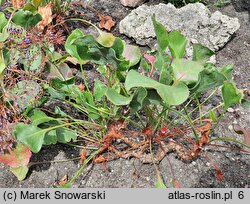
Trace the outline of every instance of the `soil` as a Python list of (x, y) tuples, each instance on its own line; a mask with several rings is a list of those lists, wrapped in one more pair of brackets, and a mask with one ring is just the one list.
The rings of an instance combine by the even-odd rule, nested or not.
[[(214, 188), (223, 188), (227, 187), (240, 188), (246, 188), (250, 187), (250, 154), (227, 148), (221, 148), (209, 146), (205, 148), (206, 155), (212, 160), (208, 160), (206, 156), (202, 155), (196, 160), (190, 163), (186, 163), (178, 159), (174, 153), (170, 153), (163, 159), (159, 165), (159, 169), (165, 182), (168, 187), (172, 187), (173, 172), (175, 177), (179, 182), (181, 187)], [(106, 163), (110, 171), (104, 170), (102, 164), (97, 164), (88, 172), (84, 170), (72, 187), (104, 187), (137, 188), (154, 187), (157, 179), (154, 166), (143, 164), (138, 160), (133, 158), (131, 159), (119, 159)], [(210, 1), (208, 6), (211, 11), (219, 10), (224, 14), (234, 17), (238, 17), (241, 24), (240, 28), (227, 45), (217, 53), (217, 65), (219, 66), (231, 63), (235, 64), (234, 78), (239, 88), (249, 90), (250, 84), (250, 20), (249, 13), (243, 9), (236, 11), (232, 3), (220, 8), (214, 6), (214, 1)], [(23, 181), (18, 181), (14, 175), (4, 165), (0, 164), (0, 187), (24, 187), (28, 188), (37, 187), (52, 187), (57, 180), (61, 179), (64, 175), (73, 176), (80, 166), (78, 160), (65, 162), (56, 162), (31, 166), (28, 177)], [(244, 136), (235, 134), (232, 128), (232, 124), (238, 124), (245, 128), (250, 128), (250, 108), (246, 109), (239, 107), (234, 107), (233, 112), (227, 113), (215, 132), (213, 136), (220, 137), (232, 137), (242, 141)], [(31, 161), (36, 162), (66, 160), (79, 156), (80, 149), (66, 145), (57, 144), (52, 146), (44, 147), (39, 153), (32, 156)], [(133, 43), (133, 40), (120, 35), (118, 27), (119, 21), (125, 17), (132, 9), (124, 7), (116, 0), (94, 0), (91, 6), (99, 11), (103, 14), (112, 16), (116, 23), (116, 27), (111, 31), (116, 35), (120, 36), (128, 42)], [(79, 15), (79, 12), (84, 13), (86, 18), (92, 20), (92, 22), (97, 23), (98, 19), (95, 14), (88, 9), (78, 6), (77, 9), (73, 9), (70, 14)], [(211, 162), (215, 162), (221, 169), (225, 176), (224, 181), (218, 181), (215, 176), (216, 172)], [(150, 5), (157, 4), (165, 1), (157, 0), (150, 0), (145, 3)], [(228, 142), (220, 143), (226, 145), (232, 148), (239, 148), (239, 146)]]

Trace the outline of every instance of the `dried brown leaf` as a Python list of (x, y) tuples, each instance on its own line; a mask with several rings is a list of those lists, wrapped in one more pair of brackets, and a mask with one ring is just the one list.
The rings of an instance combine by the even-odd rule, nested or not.
[(80, 162), (82, 165), (83, 163), (86, 159), (87, 153), (85, 149), (84, 148), (81, 152), (80, 159), (81, 157)]
[(238, 125), (234, 125), (233, 127), (235, 132), (238, 134), (243, 134), (244, 136), (244, 143), (248, 145), (250, 145), (250, 131), (246, 129), (245, 129)]
[(107, 159), (103, 156), (101, 155), (96, 158), (94, 160), (95, 163), (103, 163), (107, 161)]
[(50, 3), (44, 6), (39, 6), (38, 8), (38, 12), (42, 17), (42, 22), (41, 20), (38, 24), (38, 29), (41, 31), (43, 31), (45, 27), (51, 23), (53, 18), (52, 13), (52, 4)]
[(202, 121), (207, 121), (205, 122), (207, 123), (202, 126), (197, 128), (197, 131), (201, 133), (202, 133), (202, 135), (199, 142), (199, 147), (202, 147), (203, 145), (208, 143), (209, 141), (209, 136), (212, 124), (212, 120), (210, 119), (206, 119)]
[(22, 8), (25, 3), (25, 0), (11, 0), (12, 5), (15, 9), (19, 9)]
[(110, 31), (112, 27), (116, 24), (115, 20), (114, 22), (111, 16), (105, 16), (100, 14), (98, 15), (99, 17), (99, 28), (103, 28), (109, 31)]
[(66, 184), (68, 181), (68, 175), (67, 174), (63, 176), (60, 180), (56, 181), (56, 185), (62, 186)]

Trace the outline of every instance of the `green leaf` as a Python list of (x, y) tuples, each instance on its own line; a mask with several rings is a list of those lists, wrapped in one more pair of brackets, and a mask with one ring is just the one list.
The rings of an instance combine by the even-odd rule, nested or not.
[(1, 49), (0, 52), (0, 77), (6, 66), (5, 65), (5, 64), (2, 54)]
[(178, 83), (173, 86), (170, 86), (162, 84), (152, 79), (142, 75), (134, 70), (130, 70), (126, 78), (125, 85), (126, 90), (128, 91), (132, 88), (138, 87), (142, 87), (151, 89), (155, 89), (159, 95), (163, 100), (165, 102), (169, 105), (179, 105), (183, 103), (187, 99), (189, 95), (189, 91), (187, 86), (183, 83)]
[(132, 114), (136, 112), (142, 108), (144, 101), (147, 96), (147, 90), (145, 88), (141, 87), (137, 88), (133, 96), (133, 98), (130, 104), (130, 107), (132, 111), (131, 112)]
[(176, 80), (184, 82), (187, 84), (191, 84), (197, 82), (198, 80), (199, 74), (204, 68), (202, 64), (198, 62), (185, 59), (174, 59), (171, 65), (172, 65), (174, 76)]
[(77, 138), (77, 134), (72, 130), (65, 128), (58, 128), (57, 130), (56, 128), (57, 141), (59, 142), (66, 143), (72, 141), (70, 140), (75, 140)]
[(37, 13), (37, 7), (30, 3), (27, 3), (25, 4), (23, 9), (31, 12), (34, 14), (36, 11)]
[(227, 80), (231, 80), (232, 78), (233, 69), (233, 65), (227, 65), (221, 68), (218, 68), (218, 69), (222, 75), (223, 74), (226, 78)]
[(163, 54), (162, 52), (158, 52), (156, 55), (156, 59), (154, 63), (155, 69), (160, 71), (160, 75), (159, 82), (168, 85), (170, 85), (173, 80), (173, 71), (171, 66), (170, 65), (170, 61), (167, 55)]
[(114, 49), (106, 47), (103, 47), (97, 43), (92, 35), (85, 35), (87, 36), (80, 37), (76, 39), (73, 43), (76, 47), (76, 52), (81, 61), (84, 62), (90, 61), (97, 64), (101, 65), (105, 65), (108, 64), (112, 66), (117, 69), (118, 68), (120, 64), (124, 63), (124, 60), (121, 60), (116, 57), (116, 54)]
[(193, 59), (194, 61), (198, 61), (202, 63), (203, 63), (207, 62), (210, 58), (211, 56), (215, 54), (213, 51), (206, 47), (200, 44), (193, 44)]
[(27, 174), (29, 170), (28, 166), (23, 166), (15, 168), (11, 167), (10, 170), (17, 178), (20, 182), (21, 181), (25, 179)]
[(210, 110), (209, 113), (209, 115), (213, 122), (216, 122), (217, 120), (216, 116), (213, 110)]
[(47, 93), (50, 94), (50, 98), (53, 99), (57, 99), (64, 100), (66, 96), (64, 92), (60, 91), (57, 90), (51, 87), (47, 87), (46, 90)]
[(9, 33), (7, 32), (3, 32), (5, 33), (0, 33), (0, 42), (4, 42), (9, 36)]
[(31, 120), (32, 124), (32, 125), (37, 126), (43, 123), (48, 122), (52, 120), (56, 120), (55, 119), (46, 115), (43, 111), (36, 109), (35, 108), (29, 116)]
[(49, 76), (47, 77), (54, 79), (52, 78), (57, 78), (63, 81), (71, 79), (73, 76), (72, 70), (71, 69), (67, 64), (62, 62), (58, 64), (54, 64), (49, 62), (48, 64), (49, 66)]
[(227, 110), (230, 106), (241, 103), (241, 101), (243, 98), (243, 92), (238, 89), (237, 88), (234, 82), (224, 82), (224, 85), (222, 87), (222, 96), (224, 103), (224, 110)]
[(30, 150), (35, 153), (39, 152), (42, 146), (45, 134), (48, 130), (44, 130), (33, 125), (29, 125), (21, 123), (20, 123), (15, 126), (13, 133), (18, 141), (28, 146), (29, 146)]
[(68, 53), (73, 57), (78, 60), (78, 61), (80, 64), (84, 64), (85, 62), (85, 61), (81, 59), (77, 50), (77, 46), (78, 45), (74, 44), (75, 40), (79, 38), (84, 36), (83, 32), (79, 29), (75, 29), (68, 37), (65, 43), (65, 48)]
[(148, 93), (146, 98), (145, 99), (145, 105), (155, 104), (156, 105), (161, 105), (162, 100), (158, 93), (156, 92), (158, 91), (151, 89), (153, 90), (147, 90)]
[[(92, 60), (93, 56), (92, 58), (90, 51), (91, 52), (93, 52), (93, 50), (90, 50), (90, 48), (95, 49), (97, 48), (97, 45), (93, 36), (91, 35), (87, 35), (76, 39), (73, 44), (74, 45), (76, 45), (76, 50), (77, 54), (80, 58), (80, 61), (84, 62), (84, 63), (89, 61)], [(98, 53), (94, 53), (97, 55), (94, 57), (99, 58), (99, 55), (102, 55)]]
[(156, 21), (155, 16), (154, 14), (152, 17), (152, 21), (153, 23), (156, 36), (158, 45), (162, 53), (163, 52), (166, 50), (166, 49), (168, 45), (168, 33), (165, 27), (160, 23)]
[(0, 33), (2, 33), (3, 29), (7, 24), (8, 21), (7, 20), (4, 13), (2, 12), (0, 12)]
[(49, 145), (56, 144), (57, 142), (57, 134), (56, 130), (52, 130), (48, 132), (45, 134), (45, 135), (43, 143), (45, 145)]
[(170, 50), (171, 54), (174, 59), (177, 58), (182, 58), (184, 56), (187, 42), (186, 38), (180, 33), (179, 32), (174, 30), (175, 31), (170, 32), (168, 36), (168, 46)]
[(124, 50), (124, 44), (125, 44), (120, 38), (116, 37), (114, 43), (111, 48), (115, 51), (117, 58), (121, 57)]
[(63, 112), (59, 106), (55, 106), (55, 111), (54, 109), (55, 114), (61, 117), (68, 117), (68, 116), (64, 111)]
[(107, 90), (106, 84), (105, 86), (100, 80), (96, 80), (98, 81), (95, 81), (94, 90), (94, 96), (95, 100), (99, 101), (105, 94)]
[(11, 167), (15, 168), (27, 165), (29, 163), (30, 159), (30, 158), (32, 154), (28, 146), (23, 145), (19, 143), (17, 143), (17, 145), (14, 150), (9, 153), (1, 154), (0, 155), (0, 162)]
[(100, 30), (98, 28), (99, 34), (99, 35), (96, 39), (97, 42), (104, 47), (112, 47), (114, 43), (116, 38), (115, 37), (112, 33), (108, 33)]
[(33, 14), (33, 13), (27, 10), (20, 10), (16, 12), (13, 17), (12, 20), (16, 25), (19, 25), (25, 28), (27, 28), (34, 27), (38, 22), (42, 20), (42, 16), (41, 15), (37, 13), (38, 14)]
[(32, 4), (37, 8), (42, 4), (43, 0), (32, 0)]
[(133, 97), (126, 97), (120, 94), (115, 90), (110, 88), (108, 88), (106, 94), (105, 94), (108, 99), (109, 100), (115, 105), (119, 106), (120, 105), (127, 105), (131, 102), (132, 98)]
[(123, 58), (124, 56), (126, 60), (129, 61), (129, 67), (131, 67), (135, 65), (140, 61), (141, 57), (141, 53), (139, 47), (137, 46), (130, 45), (126, 44), (124, 48), (124, 50), (122, 54)]
[(227, 79), (224, 75), (220, 73), (219, 69), (218, 69), (214, 67), (210, 67), (212, 68), (207, 68), (200, 72), (199, 77), (199, 79), (197, 83), (193, 89), (191, 90), (196, 92), (198, 93), (201, 93), (208, 90), (213, 89), (213, 88), (221, 86)]

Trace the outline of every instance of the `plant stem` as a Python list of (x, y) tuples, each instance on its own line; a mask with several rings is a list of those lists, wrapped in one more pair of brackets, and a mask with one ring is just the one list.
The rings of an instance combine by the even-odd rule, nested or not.
[[(225, 104), (223, 103), (222, 103), (217, 106), (211, 109), (205, 113), (204, 114), (203, 113), (201, 117), (205, 117), (204, 116), (209, 114), (210, 111), (213, 111), (219, 108)], [(200, 117), (195, 119), (192, 121), (195, 122), (200, 119)], [(222, 116), (219, 117), (219, 118), (223, 116), (223, 113)], [(218, 118), (218, 120), (219, 120), (219, 119)]]
[(97, 26), (90, 22), (86, 20), (78, 18), (72, 18), (70, 19), (65, 20), (68, 21), (79, 21), (83, 22), (92, 26), (97, 30), (100, 35), (103, 31), (100, 30)]
[(83, 64), (81, 63), (80, 62), (80, 67), (82, 76), (84, 83), (85, 86), (88, 92), (91, 93), (89, 89), (88, 85), (84, 72), (83, 68)]
[(98, 150), (94, 152), (89, 156), (88, 157), (84, 162), (81, 167), (75, 174), (72, 178), (68, 183), (68, 184), (72, 184), (78, 177), (82, 172), (85, 167), (93, 157), (94, 157), (98, 154), (100, 150)]
[(219, 141), (217, 140), (222, 141), (231, 141), (241, 145), (245, 147), (250, 148), (250, 146), (240, 141), (236, 140), (232, 138), (214, 138), (216, 139), (212, 139), (208, 142), (210, 143), (214, 141)]
[[(200, 106), (201, 106), (205, 103), (215, 94), (218, 89), (217, 87), (216, 89), (214, 89), (210, 95), (201, 103), (200, 102)], [(189, 116), (190, 115), (199, 108), (199, 106), (193, 109), (193, 110), (189, 112)], [(191, 100), (184, 106), (186, 107), (193, 101)], [(179, 119), (175, 124), (179, 123), (181, 119)], [(173, 121), (178, 117), (176, 117), (172, 120)], [(182, 112), (185, 110), (183, 109), (180, 111)], [(170, 125), (173, 123), (171, 121)], [(205, 115), (206, 115), (205, 113), (202, 117)]]
[(138, 117), (140, 122), (142, 126), (142, 127), (146, 127), (145, 126), (141, 117), (138, 113), (137, 111), (136, 114), (137, 118)]
[(194, 134), (194, 135), (197, 143), (199, 140), (199, 136), (198, 136), (194, 127), (193, 122), (187, 111), (186, 107), (184, 107), (184, 110), (186, 114), (188, 120)]
[(82, 157), (77, 157), (75, 158), (63, 160), (50, 161), (36, 162), (31, 162), (27, 165), (30, 167), (34, 165), (46, 164), (51, 163), (61, 163), (71, 161), (78, 160)]
[(198, 98), (197, 97), (196, 95), (195, 97), (196, 101), (198, 105), (199, 111), (199, 112), (200, 125), (202, 125), (202, 110), (200, 102)]
[[(196, 140), (197, 142), (199, 139), (199, 138), (195, 130), (193, 123), (191, 119), (188, 115), (188, 114), (185, 115), (179, 111), (174, 110), (176, 109), (169, 108), (169, 109), (178, 115), (179, 115), (187, 121), (192, 129), (193, 132)], [(186, 108), (184, 108), (184, 109), (186, 113)]]

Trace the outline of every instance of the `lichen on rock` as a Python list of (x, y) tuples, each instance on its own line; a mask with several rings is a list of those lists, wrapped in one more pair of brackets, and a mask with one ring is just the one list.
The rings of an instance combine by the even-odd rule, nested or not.
[(191, 44), (198, 42), (208, 47), (213, 51), (217, 51), (223, 47), (229, 41), (232, 36), (239, 28), (240, 24), (237, 18), (232, 18), (223, 14), (219, 11), (211, 13), (205, 5), (200, 3), (189, 4), (181, 8), (177, 8), (171, 4), (161, 4), (163, 3), (153, 6), (143, 5), (134, 10), (120, 22), (119, 27), (121, 33), (126, 35), (135, 39), (136, 43), (140, 45), (153, 45), (155, 41), (155, 34), (151, 18), (154, 13), (158, 22), (164, 25), (168, 31), (177, 30), (187, 37), (189, 41), (188, 49)]

